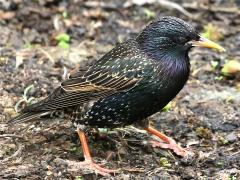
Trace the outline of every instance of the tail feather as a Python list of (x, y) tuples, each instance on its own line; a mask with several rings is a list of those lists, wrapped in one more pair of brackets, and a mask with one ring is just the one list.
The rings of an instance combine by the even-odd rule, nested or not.
[(47, 115), (49, 115), (52, 113), (49, 111), (45, 112), (47, 111), (43, 112), (27, 112), (19, 115), (12, 119), (7, 122), (9, 124), (16, 124), (29, 122), (38, 120), (42, 119), (40, 118)]
[[(39, 120), (43, 120), (45, 118), (49, 116), (52, 118), (61, 116), (62, 118), (61, 114), (65, 115), (65, 112), (67, 116), (71, 111), (71, 107), (79, 103), (78, 99), (79, 94), (74, 93), (68, 94), (65, 93), (61, 87), (57, 88), (55, 91), (46, 98), (36, 103), (26, 107), (22, 110), (20, 115), (16, 117), (15, 117), (7, 122), (9, 124), (15, 124), (22, 123)], [(70, 106), (70, 112), (69, 110), (68, 106), (69, 108)], [(75, 95), (74, 96), (74, 97), (71, 96)], [(60, 102), (61, 99), (61, 104)]]

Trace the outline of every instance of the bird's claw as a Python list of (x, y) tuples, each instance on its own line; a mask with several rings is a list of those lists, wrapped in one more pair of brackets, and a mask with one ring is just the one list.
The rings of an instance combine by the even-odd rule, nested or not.
[(91, 160), (87, 160), (80, 162), (73, 161), (69, 160), (65, 160), (58, 158), (54, 161), (62, 164), (66, 164), (69, 171), (73, 171), (86, 170), (91, 170), (95, 172), (97, 174), (99, 174), (103, 176), (110, 176), (112, 174), (118, 173), (119, 171), (120, 170), (115, 170), (104, 168), (99, 165), (95, 163)]
[(174, 141), (169, 142), (171, 143), (166, 143), (155, 141), (150, 141), (150, 144), (154, 147), (159, 147), (165, 149), (169, 149), (173, 150), (176, 154), (185, 158), (190, 157), (188, 156), (193, 156), (193, 152), (191, 151), (187, 148), (183, 148)]
[(89, 168), (89, 169), (93, 170), (97, 173), (102, 175), (103, 176), (110, 176), (110, 174), (114, 174), (118, 172), (119, 172), (119, 170), (115, 170), (104, 168), (97, 164), (93, 162), (86, 162), (86, 164)]

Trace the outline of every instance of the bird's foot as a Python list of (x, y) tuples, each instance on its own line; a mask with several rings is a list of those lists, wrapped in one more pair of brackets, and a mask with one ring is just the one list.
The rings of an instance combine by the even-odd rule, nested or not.
[(192, 153), (191, 151), (188, 150), (190, 149), (184, 148), (179, 145), (173, 140), (171, 139), (172, 140), (168, 143), (156, 141), (150, 141), (149, 143), (154, 147), (159, 147), (165, 149), (169, 149), (173, 150), (176, 154), (183, 157), (186, 157), (193, 154)]
[[(91, 170), (98, 174), (102, 175), (103, 176), (110, 176), (112, 174), (119, 172), (119, 170), (115, 170), (104, 168), (99, 165), (95, 163), (91, 160), (86, 160), (82, 162), (78, 162), (69, 160), (64, 160), (64, 162), (67, 164), (69, 172), (70, 171), (79, 171), (79, 169), (84, 170)], [(59, 161), (63, 161), (63, 160), (59, 159), (61, 160), (57, 160)]]
[(146, 127), (145, 130), (151, 134), (155, 135), (156, 136), (162, 140), (163, 142), (154, 141), (150, 141), (150, 145), (151, 143), (153, 147), (158, 147), (168, 149), (172, 149), (176, 154), (185, 158), (188, 159), (188, 158), (193, 156), (194, 154), (188, 149), (183, 148), (179, 145), (171, 138), (162, 133), (155, 129), (151, 127)]
[(87, 142), (86, 137), (84, 133), (84, 132), (79, 129), (77, 129), (77, 130), (81, 144), (82, 144), (83, 153), (84, 155), (85, 161), (79, 163), (79, 167), (83, 168), (88, 169), (94, 170), (95, 172), (104, 176), (107, 176), (111, 174), (119, 172), (117, 171), (119, 170), (114, 170), (103, 168), (99, 165), (93, 162)]

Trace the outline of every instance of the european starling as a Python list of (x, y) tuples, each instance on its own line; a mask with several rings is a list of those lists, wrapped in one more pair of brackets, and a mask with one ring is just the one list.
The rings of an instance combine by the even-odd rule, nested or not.
[(69, 78), (65, 81), (51, 94), (45, 99), (22, 110), (20, 115), (9, 121), (10, 124), (35, 120), (39, 120), (54, 112), (59, 111), (64, 112), (70, 116), (72, 121), (77, 127), (77, 131), (81, 142), (85, 160), (84, 165), (104, 175), (116, 171), (103, 168), (93, 162), (89, 150), (84, 132), (86, 127), (105, 128), (115, 128), (137, 123), (141, 124), (145, 130), (163, 140), (165, 143), (159, 143), (160, 147), (172, 149), (177, 155), (184, 156), (188, 156), (188, 151), (180, 146), (172, 139), (153, 128), (148, 126), (146, 118), (151, 115), (159, 111), (178, 94), (188, 79), (190, 70), (190, 66), (188, 52), (192, 47), (197, 46), (213, 48), (224, 51), (222, 47), (213, 42), (202, 37), (196, 32), (192, 26), (180, 19), (173, 17), (163, 17), (157, 19), (149, 24), (136, 38), (130, 39), (118, 45), (88, 68), (86, 71), (79, 71), (69, 74)]

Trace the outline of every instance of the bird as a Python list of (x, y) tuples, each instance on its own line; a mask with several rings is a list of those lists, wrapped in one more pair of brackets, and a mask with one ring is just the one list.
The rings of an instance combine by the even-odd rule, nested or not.
[(151, 134), (160, 138), (163, 142), (159, 142), (159, 147), (171, 149), (178, 155), (184, 157), (188, 156), (190, 152), (179, 145), (171, 138), (149, 125), (148, 121), (148, 117), (158, 112), (164, 107), (177, 95), (187, 82), (190, 72), (190, 62), (188, 54), (193, 47), (203, 47), (215, 49), (219, 51), (226, 51), (223, 47), (206, 38), (202, 37), (192, 26), (183, 20), (170, 16), (166, 16), (157, 18), (151, 22), (136, 36), (116, 45), (114, 48), (83, 70), (81, 68), (69, 74), (67, 79), (62, 82), (48, 97), (34, 104), (25, 107), (18, 116), (10, 120), (7, 124), (14, 124), (33, 121), (38, 121), (47, 117), (55, 112), (63, 112), (72, 121), (76, 128), (81, 144), (85, 160), (83, 162), (84, 166), (98, 173), (104, 175), (114, 173), (118, 170), (107, 169), (94, 162), (89, 149), (85, 133), (87, 128), (108, 128), (112, 129), (129, 125), (138, 125)]

